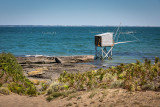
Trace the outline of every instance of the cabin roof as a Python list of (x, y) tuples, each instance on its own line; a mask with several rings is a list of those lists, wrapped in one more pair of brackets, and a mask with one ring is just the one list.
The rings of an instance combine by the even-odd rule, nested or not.
[(114, 33), (112, 32), (106, 32), (108, 33), (104, 33), (96, 35), (94, 36), (104, 36), (109, 35)]

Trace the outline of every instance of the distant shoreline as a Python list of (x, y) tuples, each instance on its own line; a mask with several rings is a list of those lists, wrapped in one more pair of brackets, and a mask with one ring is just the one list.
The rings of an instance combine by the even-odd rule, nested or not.
[[(0, 25), (0, 27), (116, 27), (119, 25)], [(148, 27), (159, 28), (160, 26), (140, 26), (132, 25), (134, 26), (128, 25), (123, 25), (120, 27)]]

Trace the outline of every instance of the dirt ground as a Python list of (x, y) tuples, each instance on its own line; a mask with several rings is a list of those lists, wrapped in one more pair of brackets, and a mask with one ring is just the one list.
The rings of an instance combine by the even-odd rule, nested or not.
[(160, 107), (160, 92), (149, 91), (139, 92), (129, 92), (124, 89), (94, 89), (96, 90), (87, 91), (83, 91), (72, 94), (67, 97), (64, 98), (60, 97), (51, 101), (50, 102), (46, 101), (46, 97), (45, 95), (41, 95), (37, 97), (21, 96), (16, 94), (6, 95), (0, 95), (0, 107), (65, 107), (69, 106), (76, 107), (85, 107), (83, 106), (90, 107), (133, 107)]

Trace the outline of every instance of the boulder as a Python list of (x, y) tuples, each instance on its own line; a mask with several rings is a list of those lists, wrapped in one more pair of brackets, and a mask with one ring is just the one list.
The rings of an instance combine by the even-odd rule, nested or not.
[(93, 60), (94, 60), (94, 56), (92, 55), (86, 55), (88, 56), (83, 56), (79, 58), (77, 58), (77, 61), (80, 62), (87, 62)]
[(42, 77), (40, 76), (46, 72), (42, 71), (37, 71), (39, 70), (35, 71), (28, 72), (28, 76), (35, 77)]
[(63, 63), (63, 62), (59, 57), (55, 57), (56, 64), (57, 63)]

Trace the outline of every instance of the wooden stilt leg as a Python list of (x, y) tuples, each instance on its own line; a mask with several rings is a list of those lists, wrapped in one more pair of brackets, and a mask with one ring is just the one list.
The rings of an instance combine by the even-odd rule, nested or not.
[(99, 58), (98, 57), (97, 52), (97, 46), (95, 46), (95, 59)]
[(103, 60), (103, 46), (101, 49), (102, 54), (101, 52), (101, 57)]
[(110, 59), (112, 59), (112, 46), (111, 48), (110, 55)]

